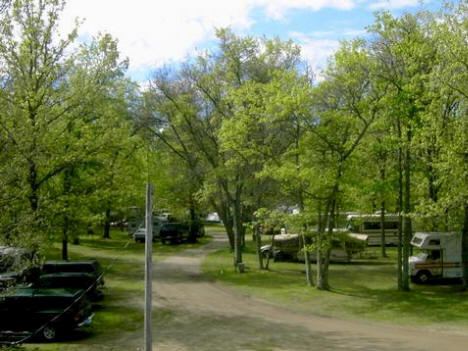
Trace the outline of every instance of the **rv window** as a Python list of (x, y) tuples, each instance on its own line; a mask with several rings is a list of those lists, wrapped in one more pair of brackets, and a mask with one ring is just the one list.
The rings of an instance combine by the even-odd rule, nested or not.
[(381, 228), (380, 223), (378, 222), (364, 222), (363, 224), (364, 230), (377, 230)]
[(384, 222), (384, 228), (387, 229), (398, 229), (398, 222)]
[(429, 241), (429, 245), (440, 245), (440, 239), (433, 239)]
[(418, 245), (422, 242), (422, 238), (416, 237), (415, 236), (412, 240), (412, 243), (416, 245)]

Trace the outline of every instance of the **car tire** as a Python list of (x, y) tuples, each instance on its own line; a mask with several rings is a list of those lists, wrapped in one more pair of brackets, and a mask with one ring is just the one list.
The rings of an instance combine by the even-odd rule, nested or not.
[(432, 276), (430, 272), (428, 271), (425, 270), (418, 272), (416, 276), (416, 282), (422, 284), (428, 283), (431, 280)]
[(42, 338), (47, 341), (52, 341), (56, 339), (57, 335), (57, 331), (55, 327), (51, 326), (47, 326), (42, 329)]

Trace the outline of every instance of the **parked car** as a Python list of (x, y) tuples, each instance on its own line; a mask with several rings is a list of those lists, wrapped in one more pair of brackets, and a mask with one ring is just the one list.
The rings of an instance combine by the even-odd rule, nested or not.
[(79, 327), (90, 325), (93, 317), (91, 310), (91, 305), (85, 296), (83, 290), (57, 289), (39, 289), (27, 287), (17, 288), (9, 289), (8, 293), (0, 298), (0, 336), (5, 338), (14, 333), (32, 334), (32, 336), (38, 336), (48, 341), (53, 341), (60, 335)]
[[(146, 228), (139, 228), (133, 233), (133, 237), (136, 242), (142, 242), (142, 243), (146, 241)], [(161, 225), (159, 222), (153, 222), (153, 228), (152, 232), (153, 234), (152, 241), (154, 242), (160, 237), (159, 233)]]
[[(46, 261), (42, 266), (40, 272), (40, 276), (56, 274), (59, 277), (57, 274), (81, 274), (84, 278), (84, 274), (88, 274), (96, 283), (96, 288), (102, 288), (104, 285), (104, 281), (103, 272), (101, 267), (99, 263), (95, 260), (78, 260), (76, 261)], [(71, 279), (67, 277), (66, 280)]]
[(180, 243), (189, 240), (190, 236), (190, 226), (185, 223), (163, 223), (159, 231), (159, 235), (163, 244), (168, 242), (175, 243)]

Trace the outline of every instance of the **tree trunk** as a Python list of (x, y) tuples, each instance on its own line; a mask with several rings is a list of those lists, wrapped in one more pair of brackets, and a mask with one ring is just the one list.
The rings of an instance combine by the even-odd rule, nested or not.
[(234, 250), (234, 235), (232, 218), (231, 217), (229, 207), (224, 201), (220, 201), (222, 202), (218, 204), (216, 204), (213, 200), (212, 203), (218, 214), (223, 223), (228, 239), (231, 251), (232, 250)]
[(241, 224), (240, 202), (238, 198), (236, 198), (233, 204), (233, 216), (234, 238), (234, 263), (237, 272), (241, 273), (243, 272), (242, 251), (242, 233), (241, 229), (242, 223)]
[(104, 229), (103, 238), (108, 239), (110, 238), (110, 224), (111, 220), (110, 215), (111, 211), (109, 207), (109, 205), (105, 211), (105, 216)]
[(189, 241), (194, 242), (196, 243), (198, 234), (199, 226), (198, 224), (194, 224), (197, 222), (197, 216), (195, 202), (193, 198), (192, 194), (190, 194), (190, 201), (189, 199), (190, 206), (189, 210), (190, 216), (190, 232)]
[(407, 136), (407, 143), (405, 151), (405, 155), (404, 174), (405, 174), (404, 191), (403, 208), (405, 216), (404, 217), (402, 261), (402, 291), (409, 291), (409, 266), (410, 246), (410, 242), (412, 234), (412, 224), (409, 215), (411, 211), (411, 153), (410, 149), (411, 137), (411, 129), (408, 125)]
[(67, 238), (63, 238), (62, 243), (62, 259), (64, 260), (68, 260), (68, 240)]
[(36, 212), (38, 208), (38, 195), (37, 174), (37, 170), (36, 165), (33, 161), (29, 161), (29, 168), (28, 181), (30, 188), (30, 193), (28, 197), (30, 203), (30, 207), (34, 214)]
[(332, 223), (334, 220), (330, 214), (334, 211), (330, 210), (333, 205), (333, 200), (326, 201), (327, 202), (323, 224), (322, 224), (317, 236), (317, 277), (316, 288), (320, 290), (329, 290), (328, 273), (328, 266), (330, 250), (322, 250), (324, 235), (325, 225), (328, 225), (328, 236), (330, 233), (330, 229), (333, 230), (333, 226)]
[[(328, 272), (328, 268), (330, 251), (328, 248), (324, 253), (323, 251), (318, 249), (317, 252), (317, 279), (316, 288), (320, 290), (329, 290)], [(319, 239), (318, 243), (321, 243), (321, 239)], [(319, 234), (320, 237), (323, 234)]]
[(468, 202), (466, 202), (464, 208), (464, 223), (462, 233), (462, 252), (463, 272), (463, 284), (465, 289), (467, 289), (468, 287)]
[(381, 205), (380, 226), (381, 224), (381, 255), (383, 258), (388, 257), (386, 253), (386, 244), (385, 221), (385, 215), (386, 205), (384, 200), (382, 200)]
[[(403, 267), (402, 261), (403, 233), (403, 220), (402, 216), (403, 208), (403, 167), (402, 163), (403, 151), (401, 146), (399, 146), (398, 151), (398, 215), (398, 235), (397, 258), (397, 289), (401, 291), (403, 290), (403, 277), (402, 273)], [(398, 119), (397, 122), (398, 136), (401, 141), (401, 126), (400, 119)]]
[[(383, 258), (387, 257), (386, 251), (385, 224), (385, 214), (386, 208), (385, 197), (384, 199), (385, 194), (381, 193), (381, 209), (380, 207), (381, 214), (380, 218), (381, 234), (381, 255)], [(384, 156), (380, 156), (379, 159), (380, 159), (382, 163), (380, 167), (380, 181), (381, 179), (382, 184), (385, 184), (386, 179), (385, 158)]]
[(309, 286), (313, 286), (313, 281), (311, 267), (311, 263), (309, 250), (306, 247), (306, 238), (303, 232), (302, 235), (303, 247), (305, 263), (306, 277), (306, 284)]
[(263, 256), (261, 252), (262, 241), (258, 223), (253, 227), (255, 239), (257, 253), (259, 264), (259, 269), (263, 270), (264, 268), (263, 260)]
[(269, 268), (269, 266), (270, 260), (273, 255), (274, 249), (274, 240), (275, 236), (274, 232), (273, 232), (271, 240), (271, 250), (267, 257), (267, 260), (265, 265), (265, 269), (268, 270)]

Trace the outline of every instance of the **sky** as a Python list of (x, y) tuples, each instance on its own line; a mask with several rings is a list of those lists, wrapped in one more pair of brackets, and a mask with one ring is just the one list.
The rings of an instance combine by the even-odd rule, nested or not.
[(396, 17), (407, 11), (412, 12), (422, 9), (436, 10), (442, 3), (438, 0), (426, 0), (423, 4), (418, 0), (170, 0), (68, 0), (63, 19), (63, 31), (67, 31), (77, 17), (82, 22), (79, 29), (80, 39), (85, 41), (100, 32), (106, 32), (118, 39), (120, 52), (131, 60), (128, 75), (141, 83), (148, 81), (155, 69), (164, 65), (176, 65), (203, 50), (216, 48), (215, 28), (229, 27), (238, 35), (276, 37), (295, 40), (301, 47), (303, 56), (318, 73), (324, 66), (328, 57), (338, 48), (340, 39), (349, 39), (366, 34), (365, 28), (373, 23), (373, 12), (380, 10), (390, 10)]

